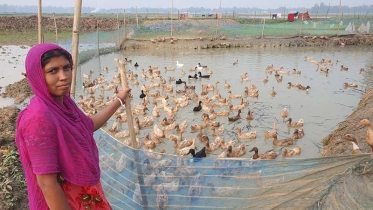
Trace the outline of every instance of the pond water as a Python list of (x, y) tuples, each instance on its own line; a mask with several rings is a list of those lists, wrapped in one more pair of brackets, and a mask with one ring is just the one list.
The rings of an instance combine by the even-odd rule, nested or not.
[[(225, 79), (231, 86), (232, 94), (244, 94), (244, 86), (255, 84), (259, 92), (259, 98), (249, 98), (249, 105), (242, 110), (241, 119), (233, 123), (229, 122), (225, 115), (214, 119), (224, 125), (225, 131), (221, 137), (226, 141), (236, 138), (237, 132), (234, 128), (241, 127), (243, 133), (256, 130), (257, 138), (253, 140), (238, 140), (238, 143), (245, 142), (247, 151), (244, 157), (249, 158), (253, 153), (247, 152), (254, 146), (259, 147), (259, 154), (272, 149), (278, 152), (281, 148), (273, 145), (272, 140), (264, 138), (264, 132), (272, 129), (273, 122), (277, 122), (278, 139), (290, 138), (295, 128), (289, 129), (279, 114), (285, 106), (289, 111), (289, 116), (295, 121), (304, 119), (304, 126), (305, 136), (295, 142), (295, 145), (289, 147), (301, 146), (303, 152), (298, 157), (303, 158), (318, 157), (322, 145), (321, 140), (336, 128), (340, 122), (353, 112), (365, 90), (367, 85), (364, 79), (365, 72), (359, 74), (359, 69), (363, 67), (368, 71), (373, 55), (373, 49), (369, 47), (352, 47), (278, 48), (263, 48), (192, 50), (166, 50), (162, 51), (142, 50), (120, 52), (101, 56), (91, 60), (81, 66), (81, 74), (87, 74), (90, 69), (94, 69), (93, 77), (98, 77), (101, 67), (109, 67), (108, 73), (103, 73), (107, 80), (111, 80), (114, 75), (118, 73), (114, 70), (117, 65), (113, 58), (125, 59), (124, 58), (132, 59), (132, 64), (127, 65), (127, 69), (133, 71), (139, 75), (138, 79), (140, 86), (131, 86), (134, 97), (132, 102), (141, 103), (140, 94), (141, 84), (150, 84), (150, 80), (144, 80), (140, 77), (142, 68), (147, 70), (149, 66), (158, 66), (162, 75), (167, 81), (169, 76), (186, 80), (188, 85), (196, 85), (196, 93), (200, 94), (202, 84), (214, 84), (219, 80), (218, 89), (222, 97), (228, 97), (228, 90), (223, 87)], [(197, 101), (190, 101), (188, 107), (180, 108), (176, 115), (176, 122), (181, 123), (185, 118), (188, 122), (188, 128), (182, 138), (195, 138), (197, 133), (191, 131), (190, 126), (202, 123), (202, 112), (193, 112), (193, 107), (197, 106)], [(193, 80), (188, 80), (188, 75), (195, 74), (188, 69), (196, 67), (197, 63), (207, 66), (213, 73), (209, 79), (200, 78)], [(302, 74), (283, 74), (283, 82), (276, 81), (274, 74), (267, 74), (265, 68), (272, 64), (277, 68), (283, 67), (285, 71), (295, 69), (300, 70)], [(305, 56), (311, 57), (317, 61), (324, 59), (333, 61), (334, 65), (329, 67), (329, 73), (326, 75), (317, 71), (317, 66), (309, 60), (305, 60)], [(176, 153), (171, 141), (165, 139), (163, 143), (157, 146), (155, 150), (165, 149), (169, 153)], [(298, 83), (312, 88), (308, 91), (302, 91), (295, 88), (288, 88), (287, 82)], [(173, 71), (164, 71), (164, 67), (176, 67), (177, 61), (185, 65)], [(244, 118), (249, 109), (254, 111), (254, 120), (249, 121)], [(358, 88), (344, 88), (343, 82), (358, 84)], [(242, 82), (239, 75), (246, 72), (251, 80)], [(141, 140), (153, 127), (141, 130), (139, 136)], [(175, 97), (182, 97), (175, 90), (182, 89), (182, 86), (178, 86), (173, 82)], [(209, 136), (211, 142), (214, 138), (208, 127), (202, 131)], [(216, 157), (223, 151), (219, 149), (207, 156)], [(160, 122), (166, 114), (162, 111), (161, 117), (153, 119), (155, 123)], [(277, 91), (277, 95), (273, 98), (270, 93), (272, 86)], [(148, 107), (150, 111), (145, 116), (150, 116), (154, 105), (150, 103)], [(240, 104), (240, 99), (233, 99), (231, 104), (236, 105)], [(198, 149), (203, 148), (203, 143), (196, 139)], [(349, 71), (341, 71), (341, 65), (348, 67)], [(218, 107), (216, 111), (228, 110), (227, 107)], [(264, 84), (263, 80), (266, 76), (270, 77), (268, 83)], [(83, 89), (78, 89), (76, 94), (84, 94)], [(106, 92), (104, 97), (113, 95), (113, 92)], [(237, 111), (232, 111), (229, 116), (237, 115)], [(183, 77), (181, 74), (181, 68), (187, 73)], [(160, 88), (161, 95), (169, 95)], [(127, 129), (127, 124), (123, 122), (122, 129)], [(135, 62), (139, 64), (138, 68), (132, 67)], [(169, 99), (169, 104), (173, 106), (173, 101)], [(238, 65), (232, 64), (238, 59)], [(113, 119), (107, 125), (112, 126)], [(206, 74), (206, 70), (202, 70), (202, 74)], [(209, 92), (210, 97), (215, 94)], [(153, 89), (149, 92), (153, 92), (157, 89)], [(338, 65), (335, 60), (339, 60)]]

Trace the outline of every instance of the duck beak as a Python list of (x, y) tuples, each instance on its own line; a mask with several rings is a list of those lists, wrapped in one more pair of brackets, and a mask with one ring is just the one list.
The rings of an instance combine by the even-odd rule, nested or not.
[(255, 150), (252, 149), (248, 152), (251, 152)]

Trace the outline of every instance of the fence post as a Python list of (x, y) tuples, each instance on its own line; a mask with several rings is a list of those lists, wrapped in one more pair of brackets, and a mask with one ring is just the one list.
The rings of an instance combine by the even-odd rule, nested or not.
[(55, 13), (53, 13), (53, 16), (55, 28), (56, 44), (58, 41), (58, 30), (56, 22)]
[(263, 18), (263, 22), (262, 33), (261, 37), (262, 39), (264, 35), (265, 21), (265, 17)]
[(124, 42), (126, 39), (126, 16), (125, 9), (123, 10), (124, 12), (123, 26), (124, 34)]

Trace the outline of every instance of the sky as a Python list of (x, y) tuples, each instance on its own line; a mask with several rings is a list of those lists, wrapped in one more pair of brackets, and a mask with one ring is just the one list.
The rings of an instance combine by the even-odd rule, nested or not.
[[(316, 4), (320, 4), (322, 2), (327, 5), (339, 5), (340, 0), (306, 0), (308, 1), (300, 0), (236, 0), (221, 0), (222, 7), (249, 7), (251, 8), (256, 7), (262, 9), (273, 9), (286, 6), (286, 7), (299, 8), (303, 7), (308, 8), (312, 7)], [(144, 7), (153, 8), (171, 8), (171, 4), (172, 0), (82, 0), (82, 7), (93, 7), (99, 9), (109, 9), (139, 7), (138, 8)], [(191, 7), (219, 8), (220, 0), (173, 0), (174, 7), (179, 9)], [(75, 3), (75, 0), (42, 0), (42, 6), (51, 6), (74, 7)], [(17, 5), (38, 5), (38, 0), (0, 0), (0, 4)], [(372, 5), (373, 1), (371, 0), (342, 0), (342, 5), (349, 6)]]

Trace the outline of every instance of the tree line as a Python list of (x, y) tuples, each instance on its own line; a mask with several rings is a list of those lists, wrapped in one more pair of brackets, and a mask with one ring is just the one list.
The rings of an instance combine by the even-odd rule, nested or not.
[[(231, 13), (233, 12), (238, 13), (274, 13), (303, 12), (308, 11), (311, 13), (339, 13), (339, 5), (326, 5), (325, 3), (316, 4), (310, 8), (304, 8), (280, 7), (276, 9), (266, 9), (247, 7), (229, 7), (231, 8), (224, 7), (220, 9), (216, 8), (192, 7), (179, 9), (174, 7), (174, 13), (180, 12), (181, 13), (215, 13), (219, 12), (224, 13), (226, 12)], [(37, 13), (37, 6), (27, 5), (21, 6), (4, 4), (0, 6), (0, 13)], [(136, 8), (132, 7), (130, 8), (126, 8), (126, 13), (170, 13), (171, 8)], [(347, 6), (342, 6), (342, 13), (373, 13), (373, 5), (362, 5), (360, 6), (351, 7)], [(74, 7), (65, 7), (43, 6), (43, 13), (74, 13)], [(99, 9), (91, 7), (82, 7), (82, 13), (90, 13), (93, 11), (100, 13), (117, 13), (118, 9), (122, 10), (124, 8), (113, 9)]]

